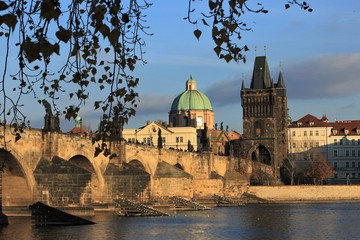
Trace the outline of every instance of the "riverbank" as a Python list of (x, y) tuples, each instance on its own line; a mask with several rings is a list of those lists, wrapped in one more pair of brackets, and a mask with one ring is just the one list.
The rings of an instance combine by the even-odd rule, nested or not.
[(297, 185), (293, 186), (247, 186), (246, 193), (253, 195), (259, 198), (267, 200), (273, 202), (298, 202), (335, 201), (360, 201), (360, 185)]

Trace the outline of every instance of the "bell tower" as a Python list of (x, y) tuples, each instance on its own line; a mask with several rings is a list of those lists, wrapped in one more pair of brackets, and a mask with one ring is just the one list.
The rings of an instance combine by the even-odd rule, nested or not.
[(266, 56), (258, 56), (255, 60), (253, 72), (250, 87), (246, 88), (243, 81), (240, 93), (241, 97), (241, 102), (243, 110), (243, 129), (242, 154), (246, 159), (263, 163), (272, 167), (274, 176), (279, 178), (279, 168), (287, 155), (287, 95), (281, 70), (276, 85), (271, 78)]

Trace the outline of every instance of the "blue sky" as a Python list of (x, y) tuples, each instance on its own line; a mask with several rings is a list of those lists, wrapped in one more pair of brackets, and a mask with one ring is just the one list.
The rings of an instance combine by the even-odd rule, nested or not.
[[(360, 62), (360, 2), (347, 0), (337, 4), (330, 4), (327, 0), (309, 1), (314, 10), (311, 14), (293, 6), (287, 10), (283, 9), (285, 1), (272, 2), (271, 6), (263, 5), (269, 10), (269, 14), (257, 14), (245, 13), (245, 18), (252, 31), (244, 32), (243, 40), (251, 49), (247, 54), (247, 63), (227, 63), (217, 59), (212, 49), (214, 47), (208, 35), (204, 34), (198, 42), (192, 34), (194, 27), (182, 19), (186, 14), (186, 1), (170, 1), (166, 3), (155, 3), (149, 14), (150, 18), (149, 23), (154, 36), (148, 39), (147, 50), (148, 64), (140, 68), (141, 82), (139, 89), (141, 101), (137, 116), (130, 120), (128, 127), (138, 127), (143, 125), (147, 120), (168, 119), (168, 113), (173, 99), (180, 93), (185, 90), (185, 82), (191, 74), (198, 84), (198, 89), (208, 96), (213, 106), (216, 122), (222, 122), (230, 128), (242, 132), (242, 110), (240, 102), (240, 91), (242, 78), (249, 87), (255, 55), (264, 55), (264, 46), (266, 46), (266, 54), (273, 78), (277, 81), (278, 73), (281, 67), (288, 92), (288, 105), (291, 117), (295, 120), (309, 113), (319, 117), (326, 113), (330, 120), (341, 119), (360, 119), (360, 106), (358, 100), (360, 96), (360, 70), (358, 66)], [(168, 9), (178, 9), (172, 12)], [(203, 32), (207, 28), (202, 27)]]
[[(141, 79), (138, 89), (140, 100), (137, 115), (131, 119), (125, 128), (136, 128), (144, 125), (147, 120), (168, 120), (168, 115), (173, 99), (185, 89), (185, 83), (190, 75), (197, 81), (198, 89), (208, 96), (215, 112), (215, 122), (222, 122), (230, 128), (242, 132), (242, 108), (240, 102), (240, 91), (242, 79), (249, 87), (255, 56), (264, 55), (264, 46), (266, 46), (266, 54), (272, 76), (276, 82), (281, 65), (288, 96), (288, 105), (291, 117), (296, 120), (309, 113), (320, 118), (325, 113), (331, 121), (336, 119), (343, 120), (360, 119), (360, 12), (360, 1), (352, 0), (344, 0), (335, 4), (325, 0), (307, 1), (315, 11), (309, 13), (294, 6), (287, 10), (283, 7), (286, 1), (264, 1), (264, 7), (269, 10), (268, 14), (245, 13), (244, 19), (252, 30), (243, 34), (242, 44), (248, 44), (247, 63), (227, 63), (218, 59), (213, 51), (214, 46), (209, 35), (210, 28), (200, 26), (203, 33), (199, 41), (193, 35), (195, 27), (183, 19), (187, 13), (187, 0), (177, 0), (175, 1), (155, 1), (152, 7), (147, 11), (149, 30), (154, 36), (144, 36), (146, 41), (145, 56), (148, 64), (137, 66), (133, 74)], [(92, 104), (84, 107), (80, 113), (84, 125), (95, 129), (100, 115), (93, 112)], [(29, 118), (34, 127), (43, 127), (43, 107), (35, 111), (31, 110)], [(68, 131), (75, 124), (61, 119), (62, 131)], [(207, 1), (200, 1), (200, 9), (207, 5)]]

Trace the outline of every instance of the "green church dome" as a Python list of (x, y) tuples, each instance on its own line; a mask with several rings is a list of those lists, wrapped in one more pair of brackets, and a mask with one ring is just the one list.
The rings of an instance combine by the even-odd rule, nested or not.
[(197, 90), (196, 89), (196, 81), (190, 77), (186, 84), (187, 84), (186, 91), (183, 92), (175, 98), (173, 102), (171, 107), (171, 111), (178, 111), (197, 110), (212, 110), (212, 107), (210, 102), (207, 96), (203, 93)]

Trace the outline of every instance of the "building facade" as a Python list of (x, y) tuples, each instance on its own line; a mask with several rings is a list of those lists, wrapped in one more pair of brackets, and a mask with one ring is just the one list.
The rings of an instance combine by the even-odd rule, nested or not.
[(294, 162), (299, 169), (303, 169), (307, 167), (310, 162), (310, 154), (315, 153), (321, 153), (327, 160), (328, 158), (329, 136), (331, 132), (331, 124), (325, 116), (319, 119), (312, 115), (308, 114), (307, 115), (292, 123), (288, 127), (288, 139), (289, 155), (289, 159)]
[(309, 162), (310, 153), (311, 154), (315, 152), (321, 153), (335, 172), (334, 178), (332, 180), (333, 183), (349, 183), (350, 178), (353, 182), (360, 181), (360, 120), (338, 121), (331, 122), (324, 116), (320, 119), (319, 119), (312, 115), (308, 114), (307, 115), (292, 123), (288, 128), (289, 144), (288, 143), (289, 153), (289, 158), (293, 160), (299, 168), (305, 167)]
[(188, 150), (189, 144), (191, 144), (193, 151), (197, 151), (198, 147), (198, 141), (197, 132), (196, 128), (192, 127), (168, 127), (165, 122), (150, 122), (148, 121), (146, 125), (137, 129), (124, 129), (122, 134), (124, 139), (129, 143), (134, 143), (153, 146), (158, 146), (159, 142), (158, 141), (161, 136), (163, 148), (169, 148), (181, 150)]
[(243, 80), (242, 87), (240, 94), (241, 96), (241, 104), (243, 108), (243, 123), (242, 146), (242, 155), (247, 159), (260, 162), (271, 166), (275, 177), (279, 177), (279, 169), (284, 159), (288, 156), (287, 149), (287, 95), (282, 73), (279, 73), (278, 82), (275, 84), (271, 78), (266, 56), (258, 56), (255, 61), (250, 88), (246, 88)]

